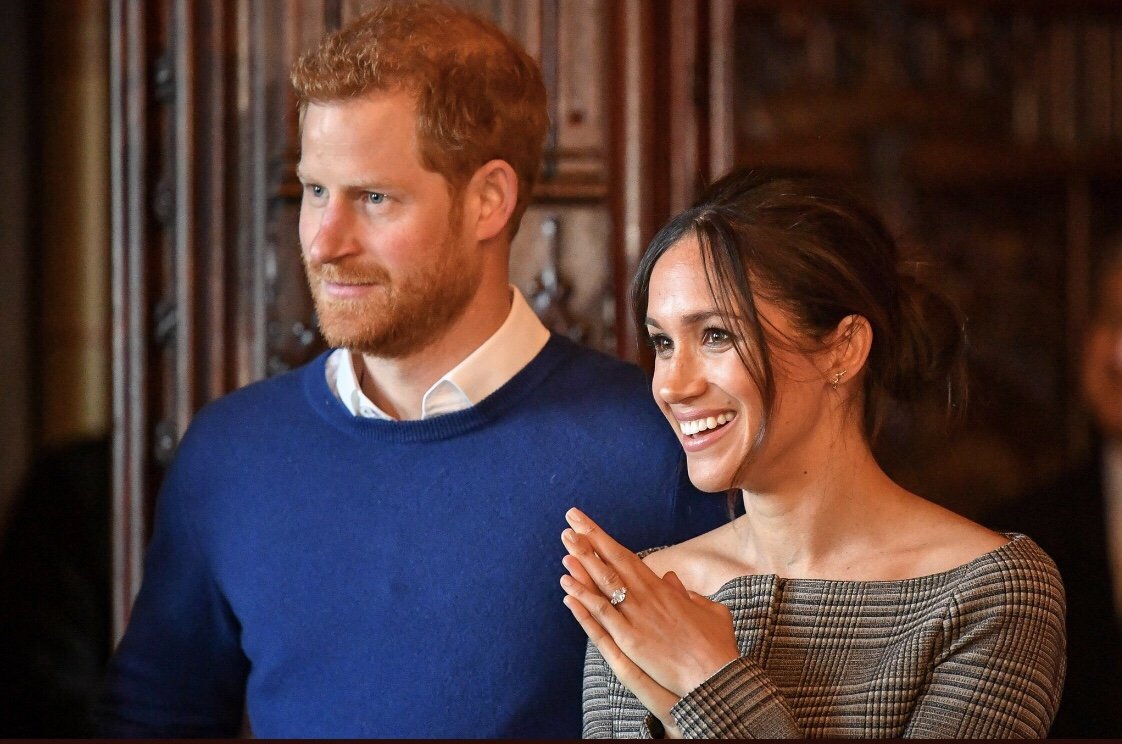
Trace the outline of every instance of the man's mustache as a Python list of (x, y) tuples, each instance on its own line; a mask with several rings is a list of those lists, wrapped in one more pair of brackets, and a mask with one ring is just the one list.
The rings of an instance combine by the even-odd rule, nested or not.
[(344, 267), (334, 263), (318, 264), (309, 263), (308, 268), (313, 275), (322, 281), (338, 284), (390, 284), (390, 273), (382, 266)]

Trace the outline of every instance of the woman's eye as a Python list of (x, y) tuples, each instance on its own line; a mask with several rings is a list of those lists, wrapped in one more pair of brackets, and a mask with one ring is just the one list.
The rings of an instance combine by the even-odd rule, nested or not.
[(660, 334), (653, 334), (655, 335), (650, 335), (648, 340), (650, 345), (656, 354), (661, 355), (665, 355), (673, 348), (670, 340), (667, 336)]
[(709, 328), (704, 331), (703, 340), (706, 345), (715, 346), (724, 346), (731, 342), (731, 336), (726, 330), (715, 328)]
[(380, 204), (384, 202), (385, 198), (385, 194), (378, 192), (367, 192), (367, 199), (369, 203), (374, 204)]

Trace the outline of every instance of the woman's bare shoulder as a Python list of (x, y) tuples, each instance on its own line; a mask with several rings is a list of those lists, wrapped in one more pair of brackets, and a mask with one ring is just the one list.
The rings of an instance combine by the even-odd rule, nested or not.
[(964, 565), (983, 555), (999, 548), (1009, 542), (1009, 538), (935, 503), (917, 497), (909, 527), (899, 530), (900, 558), (913, 565), (905, 572), (917, 576), (939, 573)]
[(747, 573), (747, 569), (735, 561), (735, 528), (733, 523), (729, 523), (691, 539), (653, 552), (644, 557), (645, 564), (658, 576), (664, 576), (672, 570), (687, 588), (706, 595), (711, 594), (729, 579)]

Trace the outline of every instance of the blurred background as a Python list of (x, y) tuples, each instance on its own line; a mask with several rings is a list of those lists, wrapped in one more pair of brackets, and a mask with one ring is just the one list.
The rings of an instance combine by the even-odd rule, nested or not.
[[(876, 449), (888, 470), (906, 486), (970, 517), (981, 518), (1085, 458), (1095, 439), (1077, 389), (1080, 342), (1089, 323), (1097, 263), (1122, 224), (1122, 3), (1099, 0), (460, 0), (510, 30), (541, 63), (550, 93), (552, 124), (541, 183), (513, 250), (513, 277), (551, 328), (616, 355), (639, 359), (625, 304), (627, 282), (646, 241), (671, 213), (687, 206), (699, 187), (735, 165), (782, 165), (845, 175), (873, 194), (894, 230), (959, 302), (969, 318), (972, 400), (965, 421), (949, 432), (937, 413), (891, 417)], [(0, 33), (0, 125), (5, 198), (0, 206), (0, 593), (0, 736), (86, 735), (92, 687), (137, 589), (152, 500), (180, 435), (200, 405), (232, 389), (303, 363), (322, 349), (299, 258), (296, 120), (286, 69), (301, 49), (358, 13), (364, 2), (342, 0), (9, 0)]]

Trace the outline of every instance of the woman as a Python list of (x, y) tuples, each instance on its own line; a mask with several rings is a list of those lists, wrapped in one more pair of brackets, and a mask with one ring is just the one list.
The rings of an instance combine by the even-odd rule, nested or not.
[(914, 401), (933, 391), (957, 411), (963, 375), (961, 323), (951, 306), (902, 270), (897, 248), (877, 216), (839, 187), (805, 177), (769, 177), (743, 171), (728, 175), (662, 229), (641, 262), (631, 291), (636, 317), (654, 349), (653, 394), (685, 449), (691, 481), (705, 491), (735, 490), (743, 502), (743, 515), (709, 533), (637, 558), (574, 508), (567, 514), (564, 601), (591, 639), (585, 670), (584, 712), (586, 737), (1044, 737), (1056, 710), (1064, 673), (1064, 598), (1060, 577), (1048, 556), (1026, 535), (998, 535), (895, 485), (876, 463), (870, 448), (887, 400)]

